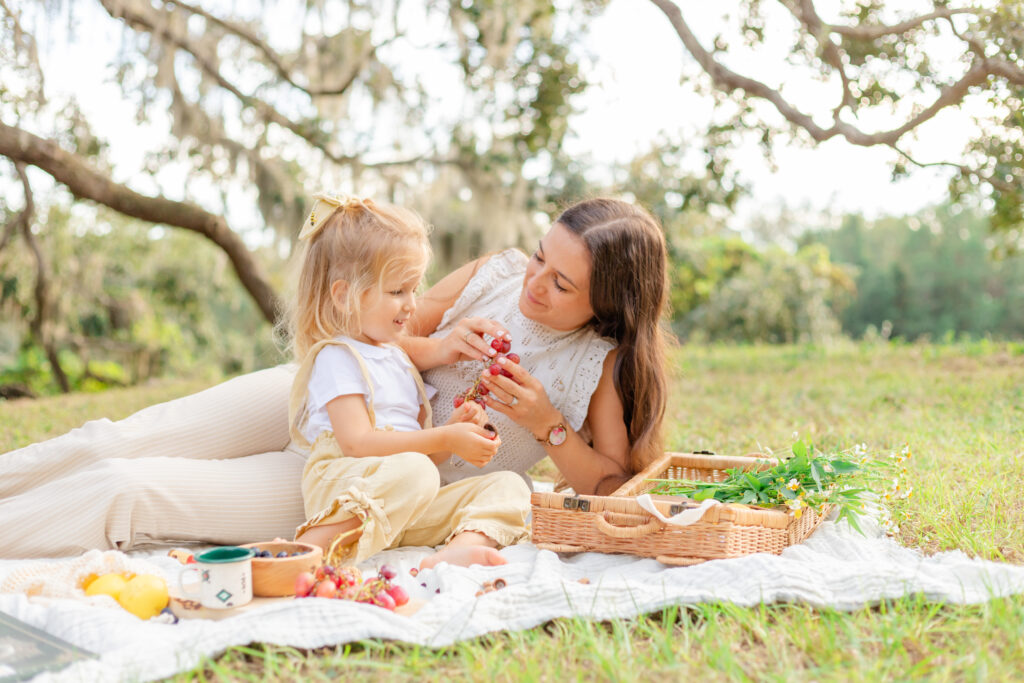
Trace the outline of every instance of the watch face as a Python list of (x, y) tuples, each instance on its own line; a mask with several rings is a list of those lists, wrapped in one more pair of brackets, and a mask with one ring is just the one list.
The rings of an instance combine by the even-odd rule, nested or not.
[(567, 435), (567, 431), (563, 425), (558, 425), (550, 430), (548, 437), (548, 441), (550, 444), (555, 446), (560, 445), (566, 441)]

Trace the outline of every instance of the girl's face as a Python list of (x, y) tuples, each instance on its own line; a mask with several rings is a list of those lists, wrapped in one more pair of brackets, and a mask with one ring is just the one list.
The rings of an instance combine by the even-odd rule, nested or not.
[(590, 292), (591, 258), (582, 240), (560, 224), (555, 223), (539, 244), (528, 263), (518, 307), (525, 317), (555, 330), (568, 331), (580, 328), (594, 316), (589, 297)]
[(384, 343), (395, 343), (406, 331), (406, 325), (415, 309), (415, 293), (424, 273), (420, 271), (412, 274), (406, 273), (386, 276), (379, 287), (375, 287), (362, 294), (360, 301), (360, 311), (361, 329), (356, 339), (368, 344), (377, 345)]

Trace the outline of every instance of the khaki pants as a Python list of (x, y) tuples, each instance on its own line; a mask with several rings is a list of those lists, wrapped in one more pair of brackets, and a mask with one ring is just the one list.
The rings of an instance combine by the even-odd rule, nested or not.
[(150, 407), (118, 422), (95, 420), (62, 436), (0, 455), (0, 558), (54, 557), (77, 554), (89, 549), (126, 549), (149, 541), (188, 541), (233, 544), (290, 536), (305, 519), (300, 492), (304, 456), (284, 450), (289, 441), (288, 402), (294, 367), (282, 366), (238, 377), (194, 395)]
[(310, 527), (344, 521), (357, 516), (362, 522), (362, 536), (341, 558), (350, 562), (359, 562), (383, 549), (401, 546), (433, 546), (445, 543), (458, 533), (472, 531), (483, 533), (504, 547), (528, 539), (527, 519), (530, 509), (530, 490), (522, 478), (514, 472), (496, 472), (464, 479), (441, 488), (437, 466), (425, 454), (410, 452), (380, 457), (353, 458), (344, 456), (332, 433), (324, 432), (318, 437), (303, 473), (302, 490), (308, 520), (295, 533), (300, 534)]

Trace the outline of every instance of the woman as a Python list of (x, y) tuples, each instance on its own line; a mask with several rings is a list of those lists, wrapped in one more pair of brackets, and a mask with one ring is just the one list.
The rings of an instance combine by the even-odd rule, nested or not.
[[(456, 458), (440, 465), (442, 484), (498, 468), (523, 472), (536, 461), (549, 454), (568, 483), (579, 492), (607, 494), (661, 451), (660, 430), (666, 399), (663, 334), (659, 324), (667, 298), (665, 241), (657, 222), (644, 210), (619, 200), (595, 199), (576, 204), (560, 216), (528, 261), (509, 251), (465, 265), (435, 285), (422, 298), (412, 330), (423, 337), (409, 338), (403, 346), (439, 392), (432, 401), (438, 422), (445, 420), (454, 396), (475, 381), (488, 346), (481, 334), (503, 337), (509, 331), (523, 366), (507, 368), (513, 377), (488, 377), (489, 403), (503, 446), (484, 469), (467, 466)], [(236, 378), (201, 393), (145, 409), (118, 423), (96, 420), (62, 436), (0, 456), (0, 554), (6, 557), (64, 556), (92, 548), (127, 548), (146, 541), (237, 543), (290, 535), (305, 520), (299, 485), (306, 454), (288, 443), (287, 403), (293, 370), (279, 367)]]

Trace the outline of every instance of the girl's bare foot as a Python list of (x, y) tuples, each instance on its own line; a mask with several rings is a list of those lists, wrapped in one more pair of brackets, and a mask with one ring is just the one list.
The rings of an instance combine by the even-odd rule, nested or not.
[(457, 566), (467, 566), (476, 565), (493, 566), (506, 564), (509, 562), (494, 548), (483, 545), (456, 544), (448, 546), (421, 561), (420, 570), (431, 568), (442, 562)]

